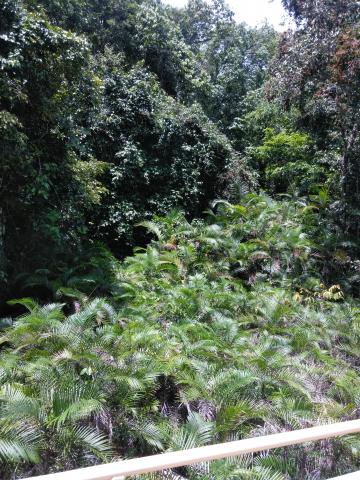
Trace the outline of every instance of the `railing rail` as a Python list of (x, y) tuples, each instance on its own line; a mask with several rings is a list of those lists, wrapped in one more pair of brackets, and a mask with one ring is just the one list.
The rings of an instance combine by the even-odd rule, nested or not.
[(360, 480), (360, 471), (359, 471), (357, 472), (356, 472), (348, 474), (331, 479), (332, 480)]
[[(147, 473), (219, 459), (264, 451), (272, 449), (325, 439), (352, 434), (360, 432), (360, 419), (346, 422), (322, 425), (310, 428), (286, 432), (225, 443), (212, 445), (180, 451), (171, 452), (145, 457), (89, 467), (31, 478), (31, 480), (117, 480), (130, 476)], [(346, 480), (360, 480), (360, 472), (349, 476), (337, 477)]]

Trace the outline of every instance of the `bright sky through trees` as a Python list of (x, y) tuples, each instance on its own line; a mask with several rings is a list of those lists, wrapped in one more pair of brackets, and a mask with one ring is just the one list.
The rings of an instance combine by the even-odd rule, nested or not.
[[(276, 28), (281, 30), (284, 28), (282, 25), (285, 13), (280, 0), (226, 0), (231, 9), (235, 13), (235, 17), (237, 21), (246, 23), (253, 26), (263, 22), (265, 19)], [(164, 2), (177, 7), (181, 7), (187, 4), (187, 0), (164, 0)]]

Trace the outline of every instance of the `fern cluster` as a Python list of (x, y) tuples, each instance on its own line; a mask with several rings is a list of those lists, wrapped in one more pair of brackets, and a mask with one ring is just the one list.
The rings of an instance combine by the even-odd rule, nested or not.
[[(277, 202), (266, 197), (248, 194), (239, 205), (217, 202), (205, 221), (188, 222), (182, 213), (176, 212), (143, 224), (155, 237), (146, 249), (139, 249), (122, 263), (112, 265), (115, 280), (113, 297), (105, 299), (82, 296), (75, 313), (65, 314), (64, 304), (38, 305), (29, 299), (17, 300), (28, 310), (2, 332), (0, 363), (0, 460), (4, 479), (85, 466), (118, 458), (127, 458), (239, 439), (357, 418), (360, 405), (359, 355), (360, 309), (355, 301), (344, 297), (340, 286), (322, 285), (319, 270), (319, 247), (312, 242), (313, 211), (300, 200)], [(226, 480), (278, 480), (327, 478), (360, 467), (360, 441), (355, 436), (288, 448), (256, 455), (201, 464), (153, 475), (147, 478)]]

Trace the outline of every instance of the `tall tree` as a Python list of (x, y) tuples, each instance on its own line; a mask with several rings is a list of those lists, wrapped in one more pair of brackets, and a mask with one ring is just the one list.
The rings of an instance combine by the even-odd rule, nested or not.
[(299, 126), (312, 134), (321, 149), (338, 151), (338, 182), (341, 198), (339, 205), (341, 216), (347, 229), (351, 230), (359, 236), (360, 229), (358, 206), (360, 199), (360, 164), (359, 160), (360, 144), (360, 35), (359, 27), (360, 13), (358, 2), (350, 0), (316, 0), (297, 1), (284, 1), (285, 6), (296, 21), (297, 27), (295, 31), (285, 33), (280, 43), (278, 57), (273, 68), (271, 86), (272, 93), (271, 98), (280, 97), (286, 110), (295, 104), (300, 112)]
[[(1, 238), (2, 264), (7, 263), (6, 272), (15, 274), (31, 266), (48, 263), (58, 251), (64, 251), (64, 247), (71, 249), (77, 240), (77, 234), (84, 226), (83, 204), (92, 201), (82, 180), (78, 162), (81, 158), (79, 143), (81, 134), (74, 124), (75, 112), (71, 112), (72, 93), (81, 83), (92, 82), (91, 73), (87, 70), (88, 46), (84, 39), (51, 24), (42, 13), (29, 13), (20, 2), (5, 1), (1, 3), (0, 26), (1, 33), (0, 48), (2, 73), (0, 79), (0, 109), (1, 153), (0, 172)], [(91, 167), (87, 174), (91, 182)]]

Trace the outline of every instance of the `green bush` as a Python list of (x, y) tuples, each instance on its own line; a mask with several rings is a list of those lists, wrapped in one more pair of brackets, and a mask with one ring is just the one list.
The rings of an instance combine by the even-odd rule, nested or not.
[(260, 180), (262, 186), (272, 193), (283, 193), (296, 191), (301, 195), (309, 193), (312, 186), (320, 183), (324, 183), (327, 177), (327, 173), (324, 167), (317, 161), (315, 146), (308, 135), (298, 132), (284, 132), (277, 133), (272, 129), (266, 129), (262, 145), (255, 147), (250, 147), (248, 153), (252, 163), (255, 168), (260, 171)]

